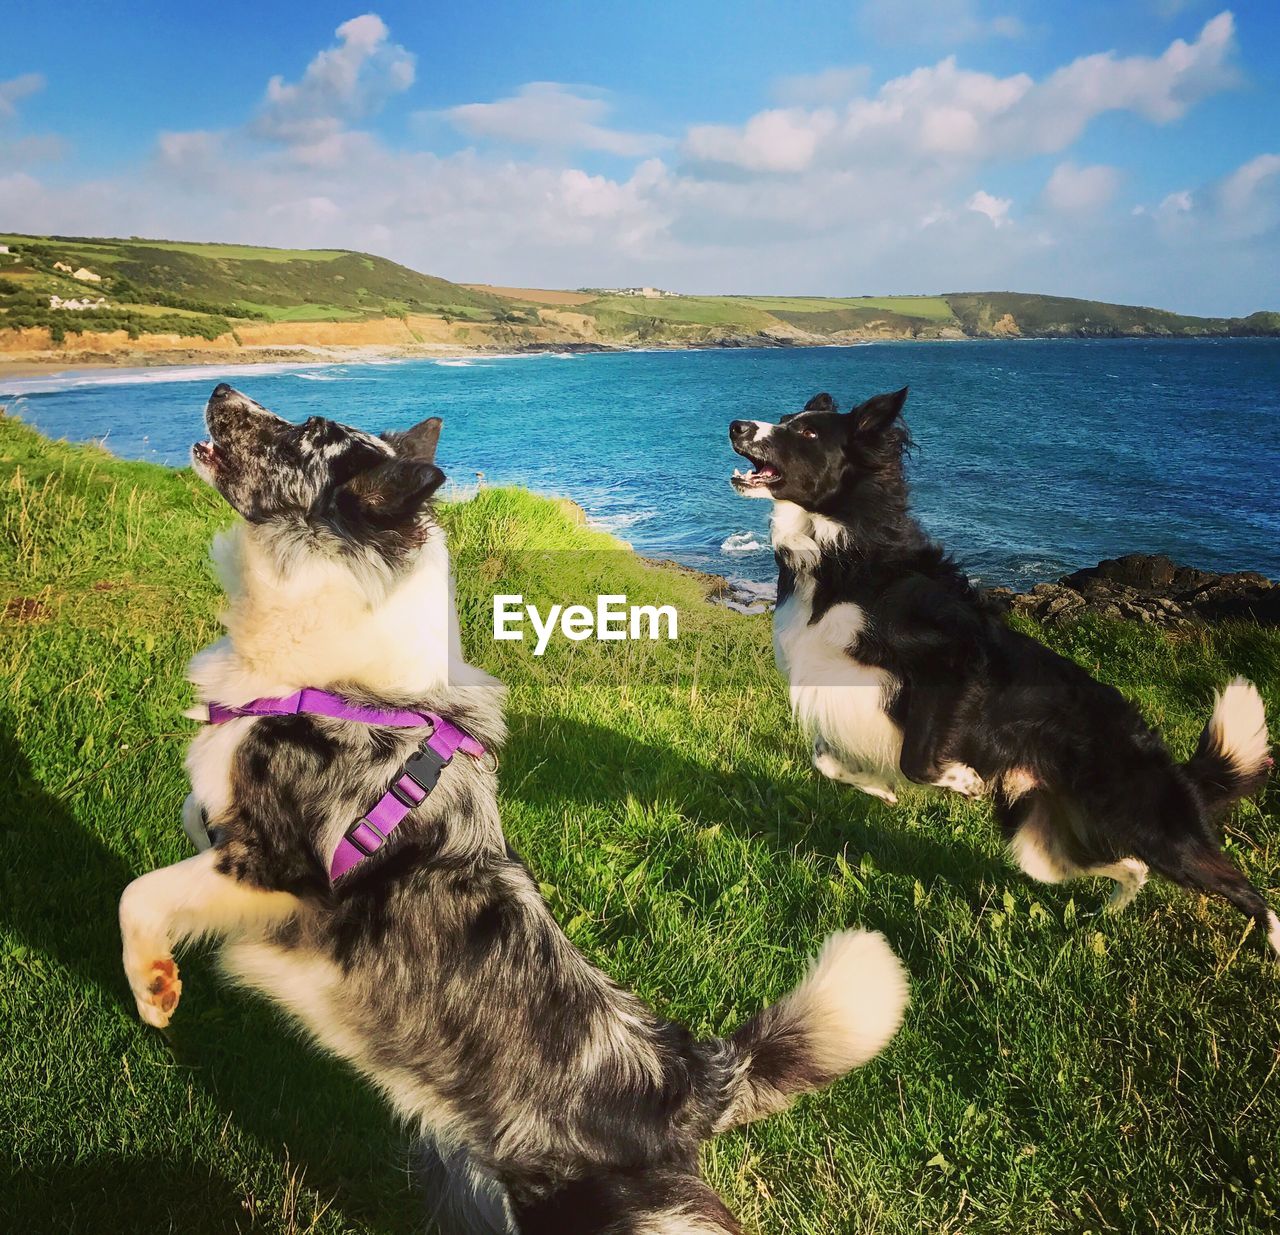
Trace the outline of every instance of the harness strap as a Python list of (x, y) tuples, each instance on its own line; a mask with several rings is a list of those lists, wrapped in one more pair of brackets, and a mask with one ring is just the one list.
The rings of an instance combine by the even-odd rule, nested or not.
[(344, 833), (333, 854), (328, 872), (333, 883), (386, 844), (393, 832), (434, 789), (442, 771), (459, 750), (476, 759), (487, 753), (481, 743), (460, 727), (435, 713), (396, 709), (379, 709), (353, 704), (336, 694), (307, 687), (288, 696), (257, 699), (236, 708), (212, 702), (207, 705), (209, 723), (220, 724), (239, 717), (292, 715), (306, 713), (388, 727), (411, 728), (430, 725), (432, 731), (398, 773), (387, 791), (372, 808)]

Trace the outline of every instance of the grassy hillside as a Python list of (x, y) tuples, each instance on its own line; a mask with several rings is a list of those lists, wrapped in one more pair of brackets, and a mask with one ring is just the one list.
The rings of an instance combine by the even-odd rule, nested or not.
[(945, 298), (965, 332), (976, 337), (991, 335), (1044, 337), (1065, 336), (1121, 337), (1128, 336), (1243, 336), (1280, 334), (1280, 314), (1256, 313), (1247, 318), (1206, 318), (1183, 315), (1163, 310), (1062, 297), (1002, 292), (951, 294)]
[[(410, 313), (443, 314), (460, 319), (491, 321), (513, 312), (509, 301), (415, 272), (380, 257), (342, 251), (281, 250), (246, 246), (148, 241), (0, 235), (13, 251), (11, 260), (0, 259), (0, 325), (48, 325), (51, 318), (69, 329), (80, 323), (90, 329), (116, 329), (146, 315), (146, 307), (168, 307), (186, 314), (179, 326), (211, 338), (228, 331), (235, 319), (279, 321), (356, 321), (371, 317), (398, 317)], [(97, 313), (50, 313), (49, 294), (70, 298), (105, 295), (111, 308)], [(176, 328), (168, 317), (161, 326), (140, 320), (139, 331), (156, 334)], [(102, 277), (98, 284), (77, 280), (71, 275), (82, 267)]]
[[(715, 1142), (706, 1153), (707, 1173), (757, 1232), (785, 1235), (1059, 1235), (1063, 1232), (1152, 1231), (1204, 1235), (1275, 1231), (1280, 1218), (1277, 968), (1233, 914), (1203, 900), (1152, 886), (1121, 919), (1097, 916), (1109, 888), (1098, 881), (1057, 888), (1032, 885), (1002, 859), (987, 807), (921, 793), (893, 809), (814, 777), (771, 668), (769, 619), (742, 618), (705, 605), (689, 577), (647, 565), (543, 498), (499, 489), (447, 509), (467, 652), (509, 683), (512, 735), (500, 773), (506, 826), (574, 940), (609, 972), (704, 1035), (732, 1027), (798, 979), (805, 956), (828, 931), (856, 922), (885, 931), (912, 970), (915, 996), (905, 1029), (881, 1059), (790, 1113)], [(417, 1229), (422, 1202), (409, 1190), (407, 1142), (359, 1080), (315, 1054), (264, 1005), (224, 989), (199, 951), (185, 960), (183, 1004), (167, 1037), (138, 1024), (119, 967), (114, 902), (131, 875), (187, 854), (181, 827), (187, 657), (215, 634), (219, 597), (204, 562), (207, 539), (228, 513), (190, 473), (116, 461), (98, 449), (51, 444), (20, 423), (0, 418), (0, 1017), (0, 1228), (9, 1232), (384, 1235)], [(1274, 718), (1280, 705), (1280, 634), (1244, 627), (1167, 639), (1145, 628), (1088, 624), (1051, 634), (1054, 644), (1134, 697), (1180, 751), (1190, 752), (1213, 686), (1239, 670), (1259, 681)], [(679, 643), (554, 643), (541, 661), (520, 644), (489, 641), (492, 592), (521, 591), (539, 604), (613, 591), (681, 607)], [(1232, 853), (1277, 903), (1280, 824), (1275, 790), (1230, 823)]]
[[(322, 345), (395, 345), (409, 348), (424, 342), (502, 348), (583, 344), (696, 346), (844, 342), (866, 339), (928, 339), (978, 337), (1280, 335), (1280, 314), (1262, 312), (1243, 319), (1197, 318), (1144, 308), (1018, 293), (840, 297), (687, 295), (655, 297), (454, 284), (370, 255), (339, 250), (289, 250), (203, 243), (0, 234), (13, 253), (0, 256), (0, 350), (36, 352), (116, 331), (125, 335), (115, 346), (125, 354), (161, 346), (155, 336), (216, 341), (219, 348)], [(104, 298), (100, 307), (68, 309), (50, 306), (51, 299)], [(72, 275), (83, 268), (99, 276), (99, 282), (78, 281)]]

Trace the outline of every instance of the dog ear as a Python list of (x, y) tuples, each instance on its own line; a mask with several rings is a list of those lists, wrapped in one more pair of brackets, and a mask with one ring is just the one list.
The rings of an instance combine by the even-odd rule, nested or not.
[(433, 416), (404, 431), (384, 434), (384, 439), (394, 446), (399, 454), (427, 463), (433, 463), (443, 422), (441, 418)]
[(348, 441), (340, 453), (329, 461), (330, 483), (336, 488), (348, 483), (356, 476), (386, 461), (388, 457), (386, 450), (375, 442), (358, 436)]
[(802, 410), (807, 412), (811, 411), (834, 412), (838, 410), (836, 403), (830, 394), (825, 392), (813, 396), (806, 404)]
[(898, 391), (875, 396), (850, 410), (850, 431), (857, 435), (879, 435), (891, 426), (899, 416), (908, 394), (909, 387), (904, 387)]
[(395, 457), (361, 473), (339, 488), (335, 496), (338, 508), (347, 518), (362, 521), (378, 528), (402, 526), (414, 520), (445, 479), (444, 473), (429, 460)]

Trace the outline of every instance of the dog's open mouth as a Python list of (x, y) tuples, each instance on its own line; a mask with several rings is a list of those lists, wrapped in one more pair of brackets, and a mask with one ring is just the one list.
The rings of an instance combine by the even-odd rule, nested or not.
[(199, 441), (194, 444), (191, 451), (193, 463), (212, 472), (217, 470), (221, 460), (220, 453), (216, 445), (209, 441)]
[(735, 468), (731, 480), (732, 486), (741, 491), (770, 487), (782, 478), (781, 471), (773, 464), (759, 460), (743, 451), (739, 451), (752, 466), (752, 470), (745, 471)]

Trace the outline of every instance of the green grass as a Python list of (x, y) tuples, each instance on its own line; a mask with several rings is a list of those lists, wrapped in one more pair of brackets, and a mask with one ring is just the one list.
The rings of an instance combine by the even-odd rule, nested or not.
[(149, 247), (217, 259), (231, 259), (276, 262), (287, 262), (299, 260), (316, 261), (331, 261), (347, 255), (347, 251), (342, 250), (298, 249), (286, 249), (218, 243), (189, 243), (148, 240), (144, 243)]
[[(0, 238), (14, 248), (21, 264), (41, 270), (49, 289), (60, 289), (59, 277), (52, 268), (56, 261), (97, 270), (105, 281), (92, 289), (111, 298), (146, 301), (146, 294), (205, 302), (213, 312), (221, 306), (246, 306), (284, 321), (355, 320), (365, 317), (444, 312), (489, 321), (512, 308), (509, 301), (411, 270), (383, 258), (355, 252), (323, 250), (293, 250), (164, 241), (9, 235)], [(83, 289), (84, 285), (69, 279), (68, 284)]]
[(741, 327), (750, 329), (767, 325), (767, 315), (749, 304), (743, 304), (730, 297), (685, 296), (657, 299), (605, 296), (577, 310), (604, 318), (611, 314), (656, 319), (666, 323)]
[(945, 298), (965, 332), (982, 336), (1008, 314), (1023, 334), (1037, 336), (1072, 335), (1080, 334), (1103, 337), (1139, 335), (1229, 335), (1277, 333), (1267, 313), (1259, 313), (1248, 319), (1202, 318), (1146, 307), (1119, 305), (1073, 298), (1003, 292), (950, 294)]
[[(111, 261), (120, 260), (120, 245), (140, 244), (148, 248), (179, 252), (207, 258), (284, 262), (297, 260), (320, 261), (332, 260), (347, 255), (345, 250), (318, 250), (286, 249), (218, 243), (193, 243), (146, 239), (123, 241), (115, 239), (96, 239), (75, 237), (66, 239), (76, 252), (85, 251), (99, 256), (100, 260)], [(0, 234), (0, 242), (19, 248), (26, 241), (36, 240), (42, 243), (58, 243), (58, 237), (37, 237), (21, 234)]]
[(285, 321), (291, 322), (344, 321), (362, 320), (365, 315), (354, 310), (344, 309), (328, 304), (306, 304), (287, 306), (278, 306), (241, 301), (242, 307), (262, 313), (266, 319), (275, 322)]
[(685, 296), (655, 299), (605, 296), (577, 309), (595, 317), (607, 334), (654, 337), (667, 330), (678, 337), (692, 327), (724, 329), (749, 334), (774, 331), (787, 324), (821, 335), (866, 328), (887, 318), (893, 327), (908, 333), (915, 329), (954, 324), (954, 317), (947, 303), (939, 297), (832, 298), (771, 296)]
[[(453, 322), (507, 326), (510, 346), (529, 340), (521, 328), (543, 324), (538, 306), (422, 274), (375, 255), (339, 250), (303, 250), (159, 240), (0, 234), (16, 253), (0, 270), (22, 279), (25, 291), (83, 295), (87, 286), (54, 271), (54, 262), (94, 268), (104, 279), (91, 289), (115, 302), (169, 305), (206, 315), (193, 332), (211, 338), (222, 332), (223, 318), (245, 309), (278, 323), (343, 322), (417, 314), (443, 316)], [(926, 295), (838, 297), (693, 295), (653, 299), (607, 295), (569, 310), (595, 319), (600, 338), (623, 344), (709, 345), (730, 336), (794, 335), (798, 329), (817, 337), (937, 338), (945, 329), (979, 337), (1007, 333), (1007, 314), (1027, 336), (1202, 335), (1280, 335), (1280, 314), (1264, 312), (1232, 319), (1190, 317), (1159, 310), (1040, 295), (997, 292)], [(60, 312), (51, 320), (9, 317), (0, 326), (46, 325), (71, 330), (113, 330), (110, 320)]]
[[(706, 1172), (755, 1231), (804, 1235), (1059, 1235), (1063, 1232), (1268, 1233), (1280, 1224), (1278, 972), (1236, 914), (1156, 885), (1121, 919), (1098, 917), (1104, 885), (1034, 886), (1002, 860), (986, 807), (922, 794), (894, 810), (814, 777), (771, 666), (769, 620), (742, 618), (703, 604), (692, 579), (643, 563), (547, 501), (514, 491), (487, 491), (443, 512), (454, 547), (467, 652), (510, 684), (511, 737), (500, 772), (506, 826), (577, 944), (610, 973), (703, 1034), (726, 1030), (789, 987), (824, 934), (853, 922), (884, 930), (912, 970), (914, 998), (904, 1030), (880, 1059), (792, 1111), (710, 1145)], [(219, 596), (204, 562), (208, 538), (227, 511), (190, 473), (121, 462), (96, 449), (50, 444), (19, 422), (0, 419), (0, 778), (0, 1156), (0, 1231), (381, 1234), (419, 1229), (420, 1205), (406, 1178), (407, 1140), (360, 1081), (313, 1051), (264, 1005), (224, 989), (200, 952), (184, 961), (184, 1000), (167, 1037), (138, 1024), (119, 969), (114, 902), (132, 875), (187, 854), (181, 829), (187, 657), (215, 634)], [(1280, 635), (1245, 626), (1171, 640), (1138, 627), (1089, 623), (1051, 634), (1054, 644), (1135, 698), (1181, 752), (1190, 751), (1214, 684), (1245, 671), (1280, 708)], [(561, 601), (613, 590), (680, 605), (679, 643), (554, 644), (541, 661), (520, 644), (490, 642), (489, 596), (497, 589)], [(1280, 835), (1274, 792), (1241, 810), (1228, 831), (1235, 857), (1276, 902)]]
[(942, 323), (953, 321), (954, 316), (948, 304), (941, 296), (835, 297), (773, 297), (751, 296), (733, 298), (770, 312), (780, 309), (787, 312), (819, 313), (843, 308), (884, 310), (904, 316)]

